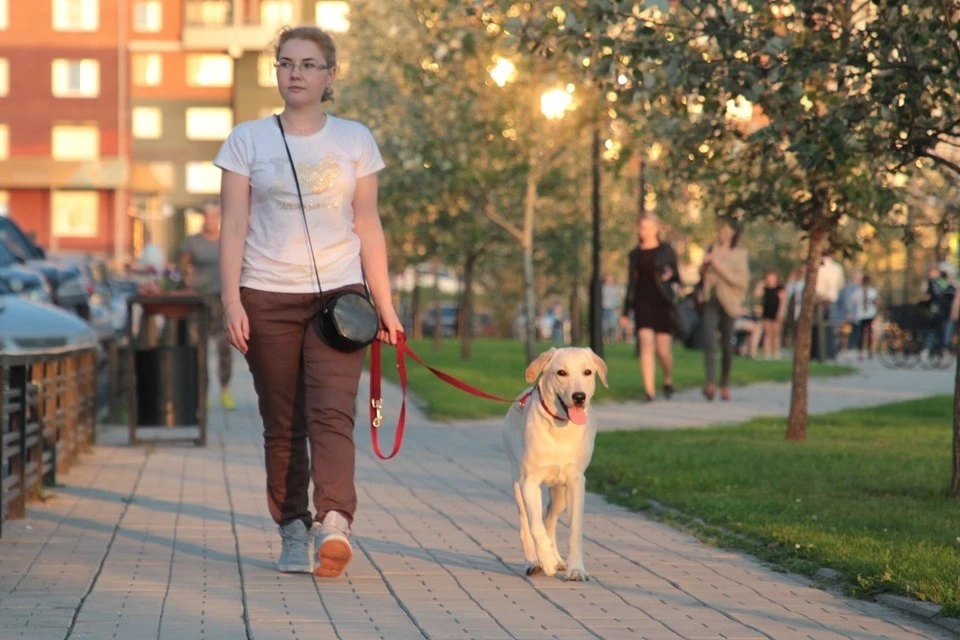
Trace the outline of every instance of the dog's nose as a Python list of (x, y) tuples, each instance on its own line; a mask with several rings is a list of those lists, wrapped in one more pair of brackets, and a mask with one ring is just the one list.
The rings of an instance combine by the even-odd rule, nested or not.
[(586, 399), (586, 392), (576, 392), (572, 394), (572, 398), (574, 402), (577, 406), (581, 406), (585, 403)]

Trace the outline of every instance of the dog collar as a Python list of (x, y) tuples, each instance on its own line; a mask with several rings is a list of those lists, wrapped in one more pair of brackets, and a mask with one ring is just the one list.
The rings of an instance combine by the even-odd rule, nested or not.
[[(545, 410), (548, 415), (557, 420), (564, 421), (569, 421), (569, 415), (565, 418), (559, 416), (555, 414), (550, 410), (545, 401), (543, 393), (538, 384), (536, 391), (540, 401), (541, 407)], [(560, 402), (566, 413), (566, 406), (561, 399)]]

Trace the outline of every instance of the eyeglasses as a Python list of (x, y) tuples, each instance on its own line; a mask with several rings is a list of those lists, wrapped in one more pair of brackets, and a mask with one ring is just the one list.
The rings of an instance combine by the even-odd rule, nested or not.
[(298, 64), (288, 60), (283, 60), (276, 64), (275, 63), (275, 68), (286, 73), (292, 73), (294, 69), (298, 68), (301, 72), (309, 74), (333, 68), (333, 65), (320, 65), (312, 61), (307, 61)]

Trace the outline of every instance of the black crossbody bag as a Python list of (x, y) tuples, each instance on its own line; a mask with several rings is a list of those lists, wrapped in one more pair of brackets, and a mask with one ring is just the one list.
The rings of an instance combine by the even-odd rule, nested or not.
[(380, 326), (379, 316), (371, 300), (364, 280), (364, 293), (349, 290), (338, 292), (325, 301), (309, 230), (301, 189), (294, 163), (280, 118), (274, 115), (280, 131), (293, 174), (303, 219), (305, 232), (319, 292), (320, 308), (314, 318), (315, 328), (322, 339), (333, 348), (343, 352), (353, 352), (365, 348), (375, 340)]

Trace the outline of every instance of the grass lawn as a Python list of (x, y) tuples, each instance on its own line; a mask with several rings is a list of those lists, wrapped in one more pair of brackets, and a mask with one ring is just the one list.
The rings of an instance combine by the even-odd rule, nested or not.
[[(510, 398), (519, 394), (527, 385), (524, 379), (526, 365), (523, 342), (514, 340), (479, 340), (474, 343), (472, 359), (464, 361), (459, 358), (459, 341), (445, 340), (439, 350), (433, 350), (430, 340), (410, 341), (411, 346), (427, 363), (488, 392)], [(423, 403), (426, 413), (433, 419), (466, 419), (502, 416), (505, 412), (505, 405), (475, 397), (449, 387), (418, 364), (410, 362), (408, 368), (410, 391)], [(598, 382), (597, 401), (609, 401), (642, 400), (643, 394), (638, 362), (633, 345), (606, 346), (605, 352), (610, 388), (605, 390)], [(790, 380), (792, 363), (788, 360), (767, 362), (736, 358), (733, 365), (732, 384), (740, 385), (764, 381), (782, 382)], [(677, 390), (703, 385), (703, 352), (688, 351), (680, 347), (674, 350), (675, 364), (674, 383)], [(853, 370), (848, 367), (812, 363), (810, 371), (815, 376), (848, 374)], [(387, 347), (384, 351), (384, 375), (396, 383), (397, 379), (393, 349)], [(551, 345), (543, 342), (537, 352), (547, 350)]]
[(740, 426), (707, 430), (611, 432), (599, 434), (593, 460), (587, 475), (589, 489), (605, 494), (612, 501), (634, 509), (649, 509), (652, 500), (681, 513), (653, 509), (653, 516), (675, 523), (721, 545), (741, 548), (783, 567), (810, 574), (822, 565), (840, 571), (853, 591), (862, 594), (884, 591), (909, 595), (943, 604), (945, 614), (960, 615), (960, 502), (946, 497), (950, 471), (952, 398), (940, 397), (862, 410), (852, 410), (810, 419), (807, 443), (786, 443), (784, 419), (759, 419)]

